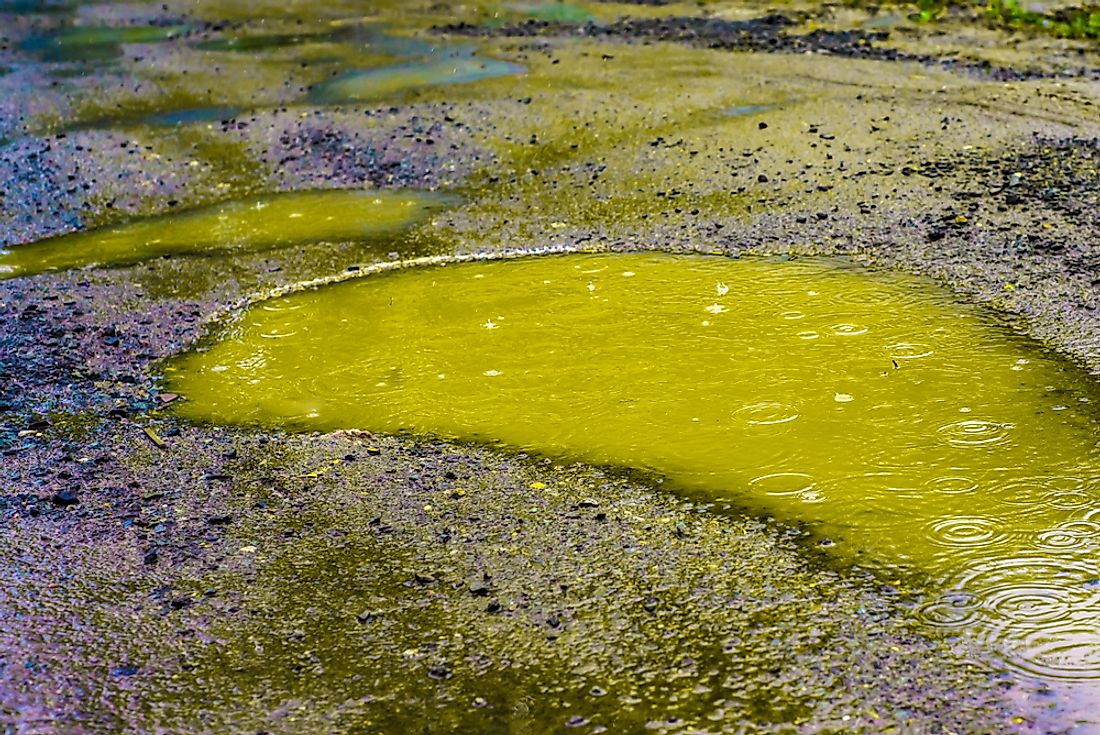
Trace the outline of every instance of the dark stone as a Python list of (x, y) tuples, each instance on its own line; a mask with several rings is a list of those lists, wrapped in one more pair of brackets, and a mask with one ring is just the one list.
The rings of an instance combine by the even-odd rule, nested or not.
[(194, 601), (190, 598), (185, 596), (173, 597), (169, 603), (169, 605), (174, 610), (178, 610), (183, 609), (192, 605)]
[(79, 503), (79, 499), (76, 492), (70, 489), (65, 489), (57, 492), (52, 496), (51, 501), (55, 506), (62, 507), (68, 507)]

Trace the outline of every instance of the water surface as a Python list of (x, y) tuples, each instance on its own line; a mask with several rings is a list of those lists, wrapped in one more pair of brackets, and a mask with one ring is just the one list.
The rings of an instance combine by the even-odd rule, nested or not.
[(346, 242), (394, 232), (420, 221), (432, 210), (443, 205), (446, 198), (432, 193), (365, 190), (322, 190), (249, 197), (167, 215), (145, 218), (116, 226), (52, 238), (0, 251), (0, 279), (70, 268), (129, 264), (165, 255), (189, 255), (233, 251), (260, 251), (312, 242)]
[(154, 43), (172, 40), (185, 34), (188, 29), (184, 26), (175, 25), (159, 26), (129, 26), (117, 27), (97, 26), (73, 26), (51, 33), (30, 38), (22, 45), (23, 49), (35, 53), (45, 61), (54, 62), (101, 62), (113, 60), (120, 56), (123, 45)]
[(180, 412), (198, 420), (322, 430), (358, 428), (476, 440), (595, 463), (621, 465), (659, 473), (680, 491), (721, 506), (747, 506), (792, 521), (810, 521), (823, 545), (848, 562), (885, 568), (901, 566), (932, 578), (942, 594), (926, 602), (921, 614), (930, 624), (979, 636), (1019, 670), (1047, 678), (1085, 679), (1100, 676), (1100, 582), (1095, 555), (1100, 539), (1100, 468), (1093, 386), (1085, 375), (925, 281), (894, 273), (872, 273), (819, 258), (786, 262), (663, 255), (581, 255), (447, 266), (387, 273), (260, 303), (242, 316), (209, 348), (182, 357), (169, 366), (171, 388), (187, 397)]
[(416, 61), (352, 71), (314, 89), (312, 95), (316, 102), (326, 103), (370, 101), (389, 97), (399, 93), (443, 85), (465, 84), (523, 72), (523, 67), (495, 59), (469, 55), (465, 50)]
[(505, 5), (509, 9), (514, 10), (529, 18), (550, 22), (573, 23), (582, 23), (593, 20), (594, 16), (589, 10), (579, 5), (559, 0), (553, 0), (549, 2), (518, 2)]

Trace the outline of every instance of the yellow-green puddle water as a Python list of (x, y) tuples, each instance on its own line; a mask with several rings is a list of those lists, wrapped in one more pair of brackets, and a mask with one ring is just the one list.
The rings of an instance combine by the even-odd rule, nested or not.
[(30, 37), (24, 44), (24, 49), (36, 52), (46, 61), (61, 62), (91, 62), (112, 60), (121, 55), (121, 47), (126, 44), (142, 44), (162, 42), (178, 38), (186, 33), (187, 28), (183, 26), (138, 26), (120, 27), (98, 26), (75, 26), (46, 35)]
[(431, 193), (364, 190), (322, 190), (258, 196), (229, 201), (179, 213), (141, 219), (124, 224), (49, 239), (0, 251), (0, 279), (31, 275), (43, 272), (96, 265), (101, 266), (130, 264), (162, 256), (242, 251), (257, 252), (306, 243), (355, 241), (397, 231), (416, 223), (447, 201), (445, 197)]
[(166, 366), (170, 385), (187, 399), (178, 411), (190, 419), (232, 424), (280, 425), (299, 430), (369, 429), (476, 440), (599, 464), (619, 465), (658, 473), (679, 491), (700, 499), (755, 508), (788, 521), (808, 521), (842, 561), (903, 568), (929, 577), (940, 593), (920, 610), (926, 623), (972, 635), (1002, 653), (1012, 667), (1044, 678), (1087, 679), (1100, 670), (1100, 583), (1095, 554), (1100, 537), (1100, 459), (1093, 384), (1083, 373), (926, 281), (893, 273), (874, 273), (830, 259), (781, 261), (694, 256), (588, 254), (398, 270), (261, 302), (227, 325), (217, 341)]

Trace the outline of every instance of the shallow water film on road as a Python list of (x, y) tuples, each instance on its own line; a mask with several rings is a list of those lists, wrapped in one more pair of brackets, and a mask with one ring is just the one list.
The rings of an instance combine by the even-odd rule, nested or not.
[(451, 84), (464, 84), (506, 75), (522, 73), (523, 67), (502, 61), (472, 57), (467, 53), (441, 53), (438, 58), (428, 60), (374, 68), (350, 73), (318, 87), (314, 92), (315, 99), (320, 102), (360, 102), (382, 99), (403, 92), (428, 87)]
[(926, 281), (890, 273), (870, 273), (838, 261), (655, 255), (576, 255), (413, 269), (381, 274), (259, 303), (231, 324), (217, 342), (174, 363), (169, 370), (171, 388), (187, 397), (180, 414), (201, 421), (312, 430), (359, 429), (480, 441), (555, 456), (651, 471), (698, 501), (774, 514), (786, 522), (809, 521), (819, 542), (845, 561), (885, 569), (896, 566), (930, 577), (942, 591), (920, 609), (925, 623), (978, 636), (1024, 672), (1055, 678), (1092, 678), (1100, 668), (1100, 579), (1094, 558), (1100, 535), (1100, 451), (1096, 446), (1095, 391), (1084, 375)]

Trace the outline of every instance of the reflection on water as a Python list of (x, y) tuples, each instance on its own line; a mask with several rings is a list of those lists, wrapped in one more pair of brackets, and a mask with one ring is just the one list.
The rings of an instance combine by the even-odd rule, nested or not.
[(125, 26), (121, 27), (99, 26), (72, 26), (56, 32), (29, 38), (23, 45), (23, 49), (36, 54), (45, 61), (56, 62), (101, 62), (113, 60), (120, 56), (122, 45), (160, 42), (182, 37), (188, 30), (186, 26), (171, 25), (167, 26)]
[(388, 27), (350, 23), (320, 30), (280, 33), (241, 32), (235, 35), (225, 35), (196, 42), (193, 47), (202, 51), (249, 53), (263, 52), (315, 45), (342, 46), (348, 49), (396, 57), (426, 56), (433, 53), (437, 44), (416, 37), (394, 33)]
[[(199, 34), (184, 26), (69, 26), (26, 39), (21, 48), (52, 64), (51, 73), (55, 79), (79, 78), (121, 58), (123, 44), (176, 41), (167, 73), (155, 73), (141, 96), (85, 100), (82, 110), (57, 126), (66, 129), (148, 126), (157, 127), (215, 123), (261, 108), (295, 104), (325, 104), (378, 101), (425, 88), (474, 82), (524, 72), (521, 66), (477, 55), (475, 46), (440, 42), (437, 38), (411, 35), (384, 23), (349, 22), (312, 26), (293, 32), (260, 32), (253, 28)], [(249, 75), (250, 83), (234, 86), (225, 77)], [(268, 99), (257, 99), (254, 94), (264, 89)], [(183, 60), (192, 68), (173, 68)]]
[(233, 118), (241, 113), (240, 108), (225, 106), (212, 106), (188, 108), (155, 114), (145, 118), (144, 123), (153, 126), (169, 126), (184, 125), (203, 122), (214, 122)]
[(313, 92), (313, 100), (325, 103), (365, 101), (381, 99), (402, 92), (442, 85), (463, 84), (523, 72), (523, 67), (496, 59), (473, 56), (463, 52), (453, 53), (418, 61), (354, 71), (316, 87)]
[(1092, 386), (1083, 375), (922, 281), (892, 274), (870, 274), (820, 259), (785, 263), (657, 255), (588, 255), (428, 268), (376, 276), (279, 299), (248, 311), (211, 350), (183, 357), (171, 369), (173, 389), (189, 398), (180, 410), (188, 417), (219, 422), (287, 425), (302, 430), (349, 428), (418, 432), (477, 440), (660, 472), (682, 491), (716, 503), (748, 504), (788, 519), (812, 521), (838, 557), (864, 565), (900, 565), (931, 576), (944, 593), (924, 606), (924, 620), (947, 629), (963, 628), (1000, 649), (1019, 671), (1072, 679), (1100, 675), (1100, 583), (1095, 556), (1100, 534), (1100, 465)]
[(723, 110), (724, 114), (731, 117), (739, 117), (750, 116), (765, 112), (773, 108), (773, 105), (748, 104), (730, 107)]
[(551, 0), (547, 2), (515, 2), (507, 4), (506, 8), (516, 11), (526, 17), (549, 22), (570, 23), (583, 23), (593, 19), (592, 13), (582, 6), (560, 0)]

